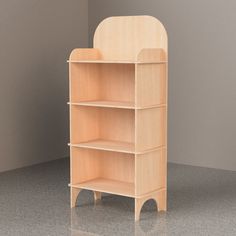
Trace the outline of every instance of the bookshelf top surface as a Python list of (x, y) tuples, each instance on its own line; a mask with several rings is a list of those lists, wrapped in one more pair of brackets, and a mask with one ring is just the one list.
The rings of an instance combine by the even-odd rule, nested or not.
[(67, 60), (67, 62), (72, 63), (90, 63), (111, 64), (164, 64), (168, 62), (166, 61), (142, 61), (144, 62), (140, 61), (130, 61), (126, 60), (128, 61), (122, 60)]

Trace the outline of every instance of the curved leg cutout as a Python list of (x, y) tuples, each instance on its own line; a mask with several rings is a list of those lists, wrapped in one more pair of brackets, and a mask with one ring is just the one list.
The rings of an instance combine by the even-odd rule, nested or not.
[(142, 207), (145, 201), (141, 198), (135, 198), (135, 221), (138, 221), (139, 220)]
[(76, 201), (78, 196), (82, 189), (76, 188), (71, 187), (71, 208), (75, 207), (76, 205)]
[[(71, 187), (71, 208), (72, 208), (76, 206), (76, 202), (79, 194), (82, 190), (83, 189), (75, 188)], [(99, 202), (97, 201), (101, 200), (101, 192), (93, 191), (94, 197), (94, 203)]]
[(140, 198), (135, 198), (135, 221), (137, 221), (141, 218), (140, 217), (141, 210), (143, 206), (146, 201), (151, 199), (155, 200), (155, 201), (157, 205), (157, 210), (160, 211), (166, 211), (166, 190), (161, 191), (155, 192), (147, 196)]

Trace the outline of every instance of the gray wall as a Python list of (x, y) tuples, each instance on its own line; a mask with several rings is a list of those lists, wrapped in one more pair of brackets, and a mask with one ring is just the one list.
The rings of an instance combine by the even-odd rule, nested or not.
[(89, 40), (91, 45), (93, 32), (98, 23), (106, 17), (114, 15), (135, 15), (146, 14), (155, 16), (163, 22), (167, 29), (169, 38), (169, 161), (186, 164), (236, 170), (236, 147), (235, 143), (236, 129), (236, 74), (235, 70), (236, 48), (235, 12), (236, 4), (233, 0), (224, 1), (216, 0), (200, 1), (140, 0), (89, 0), (89, 6), (86, 0), (52, 1), (40, 0), (0, 0), (0, 172), (7, 170), (68, 156), (68, 149), (65, 145), (68, 141), (68, 109), (66, 103), (68, 99), (68, 68), (65, 62), (72, 48), (79, 47), (86, 47), (88, 42), (87, 33), (89, 24)]
[(71, 0), (67, 1), (61, 0), (1, 0), (0, 3), (0, 171), (3, 171), (50, 160), (57, 158), (68, 156), (67, 142), (69, 141), (68, 136), (68, 109), (66, 103), (68, 99), (68, 71), (66, 61), (72, 48), (79, 47), (86, 47), (88, 40), (88, 7), (87, 0)]
[(235, 12), (236, 6), (236, 2), (232, 0), (225, 1), (219, 0), (200, 0), (196, 1), (182, 0), (175, 1), (171, 0), (98, 0), (100, 1), (89, 0), (89, 30), (90, 46), (95, 28), (100, 21), (106, 17), (114, 15), (137, 15), (142, 14), (153, 15), (162, 21), (167, 29), (169, 37), (169, 134), (168, 142), (169, 146), (169, 161), (174, 162), (200, 166), (236, 170), (236, 72), (235, 68), (236, 54), (236, 27), (235, 29), (236, 16)]

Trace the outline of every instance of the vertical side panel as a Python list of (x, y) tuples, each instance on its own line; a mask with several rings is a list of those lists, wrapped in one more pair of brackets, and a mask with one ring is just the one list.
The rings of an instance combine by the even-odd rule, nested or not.
[(166, 179), (165, 180), (166, 172), (166, 159), (162, 152), (162, 148), (152, 152), (141, 154), (136, 155), (135, 162), (135, 173), (136, 171), (135, 180), (136, 191), (135, 193), (136, 195), (140, 195), (154, 191), (160, 188), (164, 188), (165, 187)]
[(137, 107), (144, 107), (153, 106), (166, 103), (166, 96), (165, 92), (166, 88), (165, 89), (166, 79), (166, 64), (140, 64), (138, 65), (137, 66), (137, 80), (136, 84), (137, 88), (137, 104), (136, 102)]
[(165, 107), (161, 107), (163, 108), (154, 108), (137, 110), (136, 119), (136, 151), (143, 151), (149, 149), (153, 149), (163, 145), (165, 145), (165, 140), (162, 138), (164, 137), (165, 127), (164, 122), (165, 124), (164, 115)]

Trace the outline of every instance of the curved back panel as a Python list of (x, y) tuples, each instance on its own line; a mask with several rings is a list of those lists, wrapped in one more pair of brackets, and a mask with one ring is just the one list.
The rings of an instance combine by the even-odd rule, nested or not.
[(162, 48), (167, 54), (167, 36), (166, 31), (164, 27), (160, 21), (155, 18), (151, 16), (124, 16), (120, 17), (111, 17), (107, 18), (100, 23), (97, 28), (94, 35), (94, 48), (100, 49), (103, 59), (110, 60), (136, 60), (139, 53), (143, 48)]

